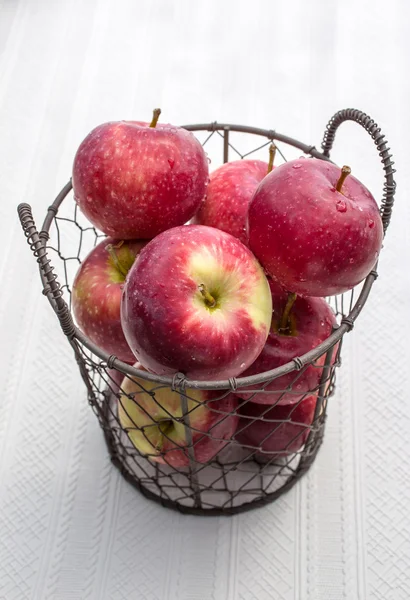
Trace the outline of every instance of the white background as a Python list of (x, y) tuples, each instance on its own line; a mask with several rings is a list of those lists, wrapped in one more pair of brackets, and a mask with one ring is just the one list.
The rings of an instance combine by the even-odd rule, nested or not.
[[(0, 0), (0, 309), (2, 381), (0, 407), (0, 600), (195, 600), (406, 600), (410, 594), (410, 536), (409, 303), (410, 281), (409, 203), (410, 9), (406, 0), (317, 0), (267, 1), (217, 0)], [(39, 223), (57, 191), (68, 180), (75, 148), (94, 125), (112, 119), (149, 119), (153, 107), (162, 106), (164, 120), (177, 124), (218, 120), (273, 128), (319, 147), (326, 122), (338, 109), (353, 106), (368, 112), (385, 130), (397, 163), (397, 203), (380, 262), (380, 276), (363, 314), (346, 342), (337, 395), (331, 401), (325, 443), (312, 470), (292, 491), (270, 506), (233, 518), (201, 518), (181, 516), (144, 499), (112, 469), (98, 424), (86, 402), (85, 391), (70, 350), (43, 295), (35, 265), (17, 221), (16, 205), (23, 200), (31, 203)], [(333, 159), (350, 165), (379, 199), (381, 195), (381, 166), (369, 137), (353, 124), (344, 124), (337, 139)]]

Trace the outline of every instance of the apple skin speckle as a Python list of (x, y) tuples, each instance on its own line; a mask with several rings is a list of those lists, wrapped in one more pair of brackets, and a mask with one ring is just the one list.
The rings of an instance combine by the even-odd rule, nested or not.
[(154, 129), (146, 123), (127, 121), (105, 123), (95, 128), (82, 142), (75, 156), (72, 177), (75, 200), (82, 211), (95, 227), (110, 236), (120, 239), (150, 239), (166, 229), (186, 223), (194, 216), (204, 199), (209, 178), (207, 158), (200, 143), (190, 131), (159, 123)]
[(313, 158), (291, 161), (279, 166), (263, 179), (250, 204), (248, 216), (249, 246), (270, 276), (283, 286), (287, 291), (308, 296), (329, 296), (344, 293), (362, 281), (374, 266), (382, 245), (383, 229), (378, 207), (370, 191), (351, 174), (346, 178), (340, 192), (335, 189), (341, 172), (340, 168), (329, 162)]

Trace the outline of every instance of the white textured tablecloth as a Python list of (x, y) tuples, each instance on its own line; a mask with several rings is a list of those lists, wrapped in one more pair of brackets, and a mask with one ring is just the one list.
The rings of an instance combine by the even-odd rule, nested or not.
[[(273, 600), (407, 600), (410, 596), (410, 530), (409, 309), (410, 277), (409, 204), (410, 6), (406, 0), (374, 1), (175, 0), (0, 0), (0, 359), (2, 378), (0, 406), (0, 600)], [(39, 224), (56, 193), (68, 179), (75, 149), (91, 128), (103, 121), (127, 118), (147, 119), (156, 105), (162, 106), (164, 120), (178, 123), (228, 121), (277, 129), (319, 147), (326, 122), (337, 109), (353, 106), (368, 112), (385, 130), (396, 160), (398, 188), (396, 205), (380, 263), (380, 275), (365, 310), (346, 341), (336, 396), (331, 401), (325, 441), (314, 467), (298, 485), (272, 505), (234, 518), (202, 518), (182, 516), (144, 499), (111, 466), (100, 428), (86, 401), (86, 394), (70, 349), (41, 290), (38, 273), (17, 221), (16, 206), (20, 201), (30, 201)], [(381, 192), (381, 166), (370, 138), (355, 124), (344, 124), (338, 134), (333, 158), (342, 164), (347, 162), (379, 199)]]

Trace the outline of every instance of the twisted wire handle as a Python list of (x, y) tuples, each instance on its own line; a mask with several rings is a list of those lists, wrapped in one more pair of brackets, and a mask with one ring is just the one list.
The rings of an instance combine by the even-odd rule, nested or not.
[(31, 250), (36, 258), (43, 276), (43, 294), (47, 296), (54, 307), (64, 333), (69, 338), (75, 337), (75, 326), (71, 314), (67, 305), (62, 296), (63, 293), (59, 282), (50, 261), (45, 244), (48, 238), (47, 232), (38, 232), (33, 218), (31, 206), (27, 203), (23, 203), (18, 206), (18, 213), (21, 225)]
[(383, 224), (383, 229), (385, 233), (390, 222), (394, 200), (396, 187), (396, 183), (393, 176), (396, 171), (393, 167), (394, 163), (387, 141), (382, 133), (380, 128), (370, 116), (359, 110), (350, 108), (338, 111), (328, 122), (322, 143), (323, 154), (328, 158), (334, 142), (336, 132), (341, 123), (348, 121), (353, 121), (361, 125), (372, 138), (376, 146), (382, 161), (385, 177), (380, 211)]

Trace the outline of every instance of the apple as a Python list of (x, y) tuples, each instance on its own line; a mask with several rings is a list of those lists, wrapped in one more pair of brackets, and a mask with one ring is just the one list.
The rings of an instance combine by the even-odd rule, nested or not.
[(250, 204), (248, 218), (249, 246), (268, 273), (288, 291), (307, 296), (328, 296), (340, 294), (352, 288), (364, 279), (374, 266), (381, 248), (383, 236), (382, 222), (376, 202), (367, 188), (351, 175), (348, 167), (342, 169), (327, 161), (311, 158), (300, 158), (279, 166), (261, 182)]
[[(189, 462), (187, 430), (183, 418), (183, 408), (180, 393), (167, 387), (161, 387), (154, 382), (150, 382), (137, 377), (130, 378), (126, 377), (121, 385), (122, 393), (119, 398), (118, 415), (121, 426), (126, 430), (130, 440), (140, 453), (147, 456), (155, 462), (175, 467), (189, 466)], [(222, 398), (216, 399), (225, 393), (220, 391), (211, 392), (195, 389), (187, 389), (186, 392), (195, 461), (202, 463), (210, 461), (232, 438), (236, 430), (238, 419), (236, 412), (237, 400), (233, 394), (228, 392)], [(137, 362), (135, 368), (142, 368)]]
[(130, 347), (141, 364), (151, 372), (162, 375), (171, 375), (180, 370), (190, 379), (205, 380), (227, 379), (238, 375), (252, 363), (262, 350), (270, 327), (272, 308), (270, 289), (264, 272), (252, 253), (237, 238), (217, 229), (200, 225), (185, 225), (165, 231), (146, 245), (128, 274), (122, 297), (121, 317), (124, 333)]
[(106, 238), (101, 242), (90, 252), (82, 263), (75, 277), (72, 290), (72, 308), (78, 326), (89, 339), (107, 353), (115, 355), (121, 360), (127, 363), (135, 363), (135, 358), (129, 347), (122, 330), (120, 313), (122, 290), (126, 276), (136, 257), (147, 242), (143, 241), (122, 241)]
[[(286, 295), (274, 282), (270, 281), (273, 311), (270, 331), (265, 346), (255, 361), (242, 375), (243, 377), (262, 373), (276, 368), (287, 363), (313, 349), (328, 338), (337, 322), (334, 314), (331, 308), (323, 298), (305, 297), (290, 295), (288, 299)], [(308, 394), (318, 390), (325, 359), (324, 354), (312, 365), (308, 365), (300, 371), (292, 371), (269, 382), (271, 383), (252, 386), (240, 390), (241, 397), (259, 404), (274, 404), (278, 402), (282, 405), (295, 403)], [(262, 387), (264, 391), (254, 392)]]
[(150, 239), (166, 229), (183, 224), (193, 217), (204, 199), (209, 176), (207, 158), (201, 145), (190, 131), (167, 124), (157, 124), (159, 110), (150, 124), (142, 122), (130, 121), (109, 122), (96, 127), (82, 142), (75, 156), (72, 177), (75, 200), (82, 211), (94, 226), (110, 236), (121, 239)]
[(262, 454), (268, 458), (275, 456), (284, 457), (296, 452), (304, 445), (308, 437), (316, 408), (317, 396), (311, 395), (301, 400), (296, 404), (284, 406), (280, 404), (270, 408), (266, 406), (249, 402), (240, 404), (238, 412), (241, 416), (235, 438), (241, 445), (249, 446), (256, 450), (256, 455)]
[(223, 230), (238, 238), (243, 244), (248, 245), (246, 225), (248, 209), (250, 201), (259, 184), (268, 173), (269, 165), (265, 162), (258, 160), (237, 160), (225, 164), (211, 173), (205, 201), (193, 219), (194, 223), (211, 226)]
[[(106, 376), (105, 380), (110, 391), (117, 394), (124, 379), (124, 374), (116, 369), (106, 369)], [(128, 364), (133, 364), (132, 362)]]

